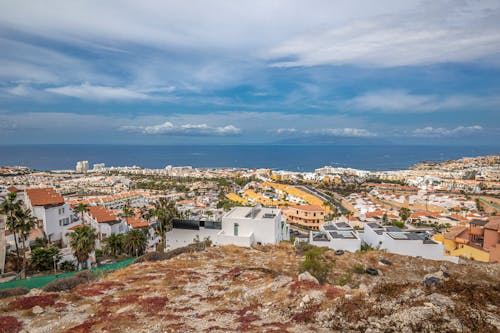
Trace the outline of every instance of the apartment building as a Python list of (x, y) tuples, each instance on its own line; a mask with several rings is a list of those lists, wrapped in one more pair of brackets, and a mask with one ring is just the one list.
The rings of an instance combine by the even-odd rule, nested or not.
[(289, 224), (295, 224), (315, 230), (319, 230), (321, 225), (323, 225), (325, 221), (325, 213), (324, 209), (320, 206), (312, 205), (303, 205), (299, 206), (284, 206), (279, 208), (283, 211), (283, 215), (286, 219)]
[(101, 206), (90, 206), (87, 211), (84, 215), (84, 222), (92, 226), (98, 233), (99, 239), (101, 240), (112, 234), (121, 234), (127, 232), (128, 228), (126, 223), (110, 210), (105, 207)]
[(43, 229), (49, 241), (57, 241), (62, 240), (63, 235), (72, 224), (79, 219), (75, 216), (74, 216), (70, 206), (58, 192), (52, 188), (33, 188), (25, 190), (24, 200), (26, 207), (31, 210), (33, 216), (37, 218), (40, 222), (40, 225)]

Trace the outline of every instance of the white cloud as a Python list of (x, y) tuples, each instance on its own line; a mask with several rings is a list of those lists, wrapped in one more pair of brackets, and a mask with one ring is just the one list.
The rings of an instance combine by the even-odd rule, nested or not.
[[(272, 66), (280, 67), (309, 66), (331, 64), (342, 65), (349, 64), (386, 67), (420, 65), (448, 62), (464, 62), (488, 57), (500, 53), (500, 36), (498, 32), (500, 27), (500, 3), (492, 1), (461, 1), (438, 1), (433, 3), (426, 2), (410, 10), (379, 16), (354, 20), (345, 25), (328, 24), (317, 26), (284, 42), (270, 51), (269, 56), (277, 59)], [(285, 57), (288, 60), (278, 60)]]
[(329, 136), (350, 137), (372, 137), (377, 136), (377, 134), (365, 129), (359, 128), (325, 128), (323, 129), (307, 130), (302, 133), (308, 134)]
[(445, 96), (412, 94), (405, 90), (381, 90), (367, 93), (346, 101), (339, 103), (341, 107), (348, 110), (372, 110), (389, 113), (396, 113), (402, 112), (406, 113), (421, 112), (433, 112), (443, 110), (448, 110), (470, 108), (476, 109), (485, 107), (500, 106), (500, 98), (497, 96), (485, 96), (453, 95)]
[(144, 100), (150, 98), (147, 94), (122, 87), (113, 87), (93, 85), (86, 83), (76, 86), (65, 86), (45, 89), (46, 91), (57, 94), (72, 97), (88, 100), (98, 100), (102, 101), (111, 100)]
[(274, 131), (278, 134), (292, 134), (297, 132), (297, 129), (295, 128), (280, 128)]
[(460, 126), (453, 128), (444, 128), (438, 127), (440, 128), (428, 127), (420, 128), (413, 130), (412, 135), (420, 137), (451, 137), (469, 135), (477, 134), (483, 131), (483, 127), (476, 125), (471, 126)]
[(141, 133), (146, 134), (178, 135), (235, 135), (241, 133), (240, 129), (232, 125), (215, 127), (204, 124), (186, 124), (176, 125), (168, 121), (157, 125), (143, 126), (122, 126), (121, 130)]

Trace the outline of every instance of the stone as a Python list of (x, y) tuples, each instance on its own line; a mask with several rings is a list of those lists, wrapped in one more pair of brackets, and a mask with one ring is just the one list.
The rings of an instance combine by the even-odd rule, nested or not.
[(37, 305), (32, 308), (32, 312), (33, 314), (38, 315), (44, 313), (44, 309), (40, 306)]
[(441, 307), (453, 307), (454, 305), (454, 301), (450, 298), (447, 296), (441, 294), (435, 293), (430, 294), (428, 297), (429, 302), (436, 306)]
[(311, 300), (310, 296), (309, 295), (305, 295), (302, 300), (303, 303), (306, 304), (310, 302)]
[(308, 281), (313, 282), (317, 284), (319, 284), (319, 281), (307, 271), (303, 272), (304, 273), (299, 274), (298, 279), (300, 281)]

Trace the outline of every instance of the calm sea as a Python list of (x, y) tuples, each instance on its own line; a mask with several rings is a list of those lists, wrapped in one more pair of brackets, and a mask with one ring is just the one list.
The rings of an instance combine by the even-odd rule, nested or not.
[(95, 163), (104, 163), (108, 166), (129, 166), (136, 165), (148, 168), (162, 168), (168, 165), (180, 166), (189, 165), (196, 167), (231, 167), (268, 168), (297, 171), (309, 171), (327, 165), (372, 170), (394, 170), (406, 168), (419, 161), (430, 160), (435, 161), (490, 154), (500, 154), (500, 147), (417, 146), (401, 146), (391, 145), (383, 146), (309, 145), (282, 145), (176, 146), (103, 145), (0, 145), (0, 165), (22, 165), (41, 170), (72, 169), (78, 160), (88, 160), (91, 165)]

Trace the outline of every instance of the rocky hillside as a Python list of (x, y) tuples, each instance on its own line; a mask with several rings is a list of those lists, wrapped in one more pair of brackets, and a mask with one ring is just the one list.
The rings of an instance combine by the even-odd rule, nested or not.
[[(456, 265), (388, 254), (376, 251), (336, 256), (331, 250), (323, 254), (333, 265), (326, 284), (320, 285), (303, 275), (300, 282), (297, 272), (304, 257), (289, 245), (265, 246), (248, 249), (231, 246), (217, 247), (194, 253), (185, 253), (168, 260), (137, 263), (122, 270), (113, 272), (92, 283), (80, 285), (68, 292), (51, 293), (33, 289), (28, 295), (0, 299), (0, 332), (245, 332), (330, 332), (334, 331), (391, 332), (435, 331), (450, 332), (497, 332), (500, 328), (499, 307), (500, 265), (482, 265), (475, 263)], [(373, 275), (366, 274), (367, 267)]]

